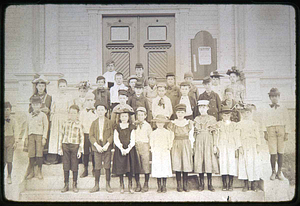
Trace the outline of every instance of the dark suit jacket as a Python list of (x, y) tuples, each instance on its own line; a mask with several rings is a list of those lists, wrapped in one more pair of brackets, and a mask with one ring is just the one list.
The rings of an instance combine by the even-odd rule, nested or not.
[[(49, 112), (44, 114), (48, 115), (47, 116), (49, 124), (50, 122), (50, 115), (52, 100), (52, 96), (47, 94), (46, 95), (44, 101), (42, 99), (42, 106), (40, 107), (47, 107), (49, 110)], [(30, 114), (33, 110), (32, 105), (31, 107), (31, 102), (29, 105), (29, 112)], [(30, 97), (36, 96), (38, 95), (35, 94)]]
[(108, 150), (108, 151), (112, 149), (113, 137), (113, 126), (112, 121), (105, 117), (104, 121), (103, 132), (103, 141), (100, 141), (99, 132), (99, 118), (92, 122), (92, 124), (90, 128), (89, 137), (90, 143), (91, 141), (92, 149), (93, 151), (97, 151), (96, 146), (95, 148), (94, 143), (97, 142), (100, 146), (104, 146), (108, 141), (110, 144)]
[(106, 105), (107, 107), (108, 112), (110, 109), (110, 92), (108, 88), (104, 88), (102, 89), (95, 89), (93, 92), (93, 93), (95, 96), (95, 100), (100, 100), (101, 103)]
[(136, 113), (137, 108), (140, 107), (144, 107), (146, 109), (147, 113), (147, 115), (146, 119), (149, 123), (150, 122), (152, 118), (152, 114), (150, 113), (150, 109), (148, 100), (143, 94), (139, 97), (135, 96), (137, 95), (135, 93), (130, 99), (129, 97), (128, 103), (133, 109)]
[[(197, 115), (197, 110), (198, 112), (197, 108), (198, 110), (197, 106), (197, 102), (195, 98), (193, 96), (189, 95), (188, 95), (191, 106), (191, 108), (193, 112), (193, 120)], [(178, 104), (179, 104), (180, 100), (182, 95), (180, 94), (179, 98), (177, 99), (175, 103), (176, 103), (175, 106)], [(174, 112), (175, 118), (176, 116), (175, 112), (176, 114), (175, 110)]]
[(200, 93), (198, 100), (209, 100), (209, 106), (208, 115), (212, 115), (212, 116), (216, 117), (217, 121), (220, 121), (218, 112), (221, 110), (221, 101), (219, 95), (213, 91), (212, 90), (209, 96), (205, 90), (201, 95)]

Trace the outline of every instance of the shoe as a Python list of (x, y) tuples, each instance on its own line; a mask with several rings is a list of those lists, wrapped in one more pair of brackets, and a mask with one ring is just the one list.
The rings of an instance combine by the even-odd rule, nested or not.
[(128, 181), (128, 189), (130, 194), (134, 194), (134, 190), (132, 188), (132, 180), (130, 181)]
[(148, 186), (148, 182), (145, 182), (143, 187), (142, 192), (148, 192), (149, 188)]
[(281, 180), (281, 181), (285, 179), (281, 171), (279, 169), (276, 176), (277, 179)]
[(11, 176), (9, 175), (7, 178), (7, 182), (8, 184), (12, 184)]
[(86, 168), (84, 168), (84, 170), (82, 174), (81, 173), (80, 178), (83, 178), (88, 176), (88, 169)]
[(38, 174), (37, 175), (38, 179), (42, 180), (43, 179), (42, 170), (41, 168), (38, 168)]
[(228, 191), (233, 191), (233, 176), (229, 176), (229, 182), (227, 190), (228, 188)]
[(108, 193), (112, 193), (113, 191), (110, 186), (110, 181), (106, 181), (106, 190)]
[(97, 184), (96, 182), (95, 186), (88, 192), (92, 193), (100, 191), (99, 184), (100, 183)]
[(46, 160), (44, 160), (43, 163), (47, 165), (51, 165), (51, 163)]
[(123, 194), (124, 192), (124, 185), (120, 185), (120, 193)]
[(272, 175), (270, 176), (270, 180), (275, 180), (276, 176), (276, 173), (274, 169), (272, 172)]
[(183, 190), (182, 186), (181, 185), (181, 181), (177, 181), (177, 190), (178, 192), (182, 192)]
[(215, 192), (215, 190), (213, 186), (212, 185), (208, 185), (208, 190), (212, 192)]
[(63, 189), (60, 191), (63, 193), (67, 192), (68, 190), (69, 192), (69, 184), (70, 183), (66, 182)]
[(251, 190), (256, 191), (254, 192), (258, 192), (257, 182), (253, 181), (251, 184)]
[(35, 174), (34, 171), (32, 171), (24, 177), (26, 178), (24, 179), (28, 180), (33, 178), (34, 176), (35, 178)]
[(158, 178), (157, 181), (157, 193), (161, 193), (162, 191), (161, 182), (161, 178)]
[(222, 175), (222, 183), (223, 181), (222, 191), (227, 191), (227, 183), (226, 178), (227, 180), (226, 175), (224, 178)]
[(141, 186), (140, 182), (137, 182), (137, 186), (135, 190), (135, 192), (141, 192), (142, 189)]
[(79, 191), (77, 187), (77, 182), (73, 182), (73, 191), (74, 193), (78, 193)]
[(249, 188), (248, 184), (248, 180), (244, 180), (244, 186), (242, 190), (244, 192), (248, 191), (248, 186)]

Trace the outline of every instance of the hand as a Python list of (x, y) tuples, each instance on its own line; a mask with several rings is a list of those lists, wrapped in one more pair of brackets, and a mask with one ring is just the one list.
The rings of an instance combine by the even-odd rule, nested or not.
[(106, 143), (103, 147), (103, 150), (106, 151), (108, 150), (109, 144), (110, 143)]
[(122, 156), (126, 156), (126, 152), (125, 149), (122, 148), (121, 151)]
[(63, 154), (63, 150), (62, 149), (58, 149), (58, 155), (62, 156)]
[(97, 150), (99, 153), (103, 153), (104, 152), (103, 147), (102, 147), (98, 144), (95, 145)]
[(77, 155), (77, 159), (79, 159), (81, 156), (81, 152), (78, 151)]
[(267, 142), (268, 140), (268, 135), (266, 131), (264, 133), (264, 137)]
[(46, 142), (46, 138), (42, 138), (42, 145), (45, 146)]
[(49, 108), (45, 107), (44, 107), (40, 109), (42, 110), (41, 111), (47, 114), (50, 112)]
[(239, 148), (239, 152), (242, 156), (244, 153), (243, 147), (241, 147)]
[(288, 141), (288, 133), (285, 133), (284, 137), (284, 141)]

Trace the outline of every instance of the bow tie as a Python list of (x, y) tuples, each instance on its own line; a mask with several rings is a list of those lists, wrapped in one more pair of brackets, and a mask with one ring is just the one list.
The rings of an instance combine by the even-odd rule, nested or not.
[(40, 111), (33, 111), (32, 114), (33, 117), (39, 115)]
[(161, 98), (158, 103), (158, 106), (163, 106), (163, 109), (165, 109), (165, 105), (164, 100), (165, 99)]
[(94, 108), (86, 108), (87, 113), (88, 112), (90, 111), (94, 112)]
[(280, 105), (276, 103), (272, 104), (270, 104), (271, 109), (272, 108), (275, 107), (276, 110), (279, 106), (280, 108)]
[(7, 121), (9, 124), (10, 120), (9, 118), (4, 120)]
[(137, 121), (135, 122), (138, 127), (139, 125), (140, 130), (144, 122), (140, 121)]

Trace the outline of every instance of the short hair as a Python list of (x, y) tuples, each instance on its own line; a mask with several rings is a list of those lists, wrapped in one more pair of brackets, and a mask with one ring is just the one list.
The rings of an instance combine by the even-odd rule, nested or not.
[(80, 108), (76, 105), (74, 104), (69, 107), (69, 111), (72, 109), (77, 110), (78, 113), (80, 110)]
[(104, 80), (105, 83), (106, 81), (104, 76), (98, 76), (96, 80), (97, 83), (99, 80)]
[(98, 99), (95, 103), (95, 108), (96, 110), (98, 106), (102, 106), (107, 110), (108, 110), (107, 107), (107, 105), (103, 103), (101, 103)]
[(118, 71), (115, 75), (115, 77), (119, 75), (121, 75), (123, 78), (123, 73), (119, 72)]
[(66, 83), (67, 85), (67, 80), (65, 79), (59, 79), (58, 82), (58, 87), (60, 83)]
[(143, 64), (141, 63), (137, 63), (135, 66), (135, 70), (136, 68), (140, 68), (144, 69)]
[(12, 109), (12, 106), (10, 102), (5, 102), (5, 108), (9, 108)]

